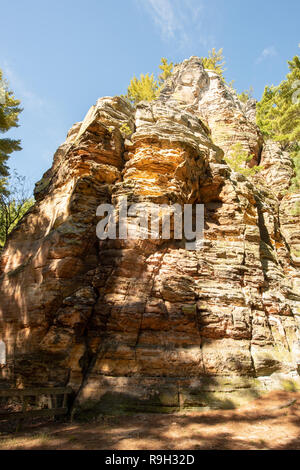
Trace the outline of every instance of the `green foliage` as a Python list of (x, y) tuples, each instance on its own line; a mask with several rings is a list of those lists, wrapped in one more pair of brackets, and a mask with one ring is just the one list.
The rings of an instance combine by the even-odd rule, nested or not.
[[(5, 133), (14, 127), (18, 127), (18, 123), (19, 115), (22, 110), (20, 107), (20, 101), (15, 98), (13, 92), (8, 89), (7, 84), (3, 79), (3, 74), (0, 68), (0, 133)], [(9, 138), (0, 139), (0, 195), (5, 188), (7, 183), (6, 179), (9, 173), (8, 170), (7, 161), (11, 153), (15, 151), (21, 150), (20, 141)]]
[(223, 54), (223, 50), (222, 48), (217, 51), (214, 47), (209, 53), (208, 57), (202, 57), (202, 60), (204, 68), (210, 70), (214, 71), (219, 74), (222, 78), (224, 81), (224, 75), (225, 69), (224, 67), (226, 62), (225, 62)]
[(286, 78), (277, 86), (266, 87), (262, 99), (257, 106), (257, 123), (264, 135), (282, 143), (283, 147), (289, 150), (294, 163), (295, 171), (296, 175), (292, 182), (291, 191), (299, 191), (300, 187), (300, 56), (295, 56), (292, 60), (288, 62), (290, 72), (287, 74)]
[(281, 386), (282, 384), (282, 389), (283, 389), (288, 392), (295, 392), (299, 391), (299, 384), (295, 381), (292, 379), (288, 380), (283, 380)]
[(299, 56), (295, 56), (292, 61), (288, 62), (290, 71), (285, 80), (280, 83), (277, 87), (273, 86), (265, 88), (262, 99), (257, 106), (257, 123), (264, 134), (273, 139), (287, 145), (293, 144), (300, 141), (300, 60)]
[(154, 78), (154, 74), (150, 75), (147, 73), (146, 75), (142, 74), (141, 75), (139, 80), (134, 76), (130, 83), (129, 88), (128, 86), (127, 96), (129, 100), (136, 104), (141, 101), (152, 101), (158, 97), (159, 90), (159, 86), (157, 82)]
[(294, 249), (293, 251), (292, 249), (292, 254), (293, 256), (298, 258), (299, 257), (300, 259), (300, 250)]
[(30, 208), (34, 202), (33, 198), (28, 196), (29, 191), (26, 188), (25, 178), (14, 172), (12, 176), (8, 180), (8, 190), (0, 195), (0, 247), (5, 245), (9, 233), (13, 230), (20, 220)]
[(0, 178), (0, 197), (2, 193), (3, 194), (7, 194), (8, 193), (7, 186), (7, 178)]
[(300, 202), (298, 201), (293, 208), (290, 214), (293, 216), (300, 216)]
[(151, 101), (157, 98), (167, 79), (172, 73), (173, 67), (173, 63), (168, 64), (167, 58), (162, 58), (159, 67), (161, 71), (157, 81), (154, 77), (154, 74), (149, 75), (148, 73), (145, 75), (141, 73), (140, 80), (134, 76), (129, 85), (125, 98), (129, 99), (132, 103), (136, 104), (141, 101)]
[(261, 168), (260, 166), (255, 166), (250, 168), (245, 165), (250, 162), (253, 158), (253, 154), (249, 156), (248, 152), (243, 150), (242, 144), (238, 143), (233, 145), (229, 156), (225, 158), (225, 159), (228, 164), (234, 171), (242, 174), (247, 177), (252, 176), (259, 172)]
[(238, 94), (238, 97), (241, 102), (246, 103), (249, 99), (253, 98), (253, 87), (250, 87), (249, 90), (246, 90), (244, 91), (240, 94)]
[(162, 58), (161, 60), (161, 64), (159, 65), (159, 69), (162, 71), (158, 78), (160, 86), (162, 86), (168, 78), (172, 75), (173, 68), (173, 64), (171, 61), (169, 65), (168, 62), (166, 58)]
[(128, 136), (132, 134), (132, 131), (130, 127), (127, 122), (126, 124), (125, 121), (120, 127), (120, 132), (126, 136)]

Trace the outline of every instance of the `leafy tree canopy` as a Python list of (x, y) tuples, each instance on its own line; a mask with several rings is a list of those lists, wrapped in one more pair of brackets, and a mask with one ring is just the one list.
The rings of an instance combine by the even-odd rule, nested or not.
[(26, 179), (14, 171), (11, 177), (9, 177), (7, 182), (8, 186), (8, 190), (1, 194), (0, 195), (0, 247), (4, 246), (9, 234), (16, 226), (21, 219), (34, 203), (34, 199), (30, 197), (30, 193), (26, 186)]

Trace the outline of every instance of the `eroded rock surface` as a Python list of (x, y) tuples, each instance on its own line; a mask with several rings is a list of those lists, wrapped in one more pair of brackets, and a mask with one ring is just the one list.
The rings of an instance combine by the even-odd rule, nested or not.
[[(299, 365), (300, 271), (299, 266), (300, 232), (299, 215), (295, 209), (300, 196), (285, 193), (294, 174), (290, 157), (274, 143), (264, 142), (253, 117), (253, 103), (245, 107), (215, 73), (204, 70), (200, 59), (193, 57), (177, 67), (158, 100), (133, 107), (122, 98), (102, 98), (91, 108), (83, 122), (73, 125), (65, 142), (55, 153), (53, 165), (36, 187), (36, 204), (10, 237), (1, 259), (0, 314), (0, 339), (6, 342), (8, 363), (0, 370), (3, 386), (71, 385), (76, 395), (75, 408), (91, 412), (128, 409), (161, 410), (209, 406), (216, 407), (233, 406), (285, 383), (297, 386)], [(99, 240), (96, 235), (96, 208), (102, 203), (113, 203), (117, 209), (125, 195), (130, 203), (187, 204), (205, 203), (205, 242), (198, 251), (186, 251), (184, 240)], [(223, 158), (237, 142), (254, 157), (251, 164), (262, 164), (262, 175), (249, 179), (230, 170)], [(138, 222), (132, 217), (129, 224), (134, 228)], [(124, 135), (124, 123), (132, 135)]]

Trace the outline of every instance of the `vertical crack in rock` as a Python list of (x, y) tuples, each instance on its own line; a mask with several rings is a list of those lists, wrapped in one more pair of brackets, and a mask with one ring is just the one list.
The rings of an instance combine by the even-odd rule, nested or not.
[[(300, 195), (287, 193), (294, 171), (290, 155), (275, 142), (265, 141), (255, 123), (255, 102), (241, 103), (235, 93), (213, 72), (204, 70), (200, 58), (192, 57), (177, 66), (157, 100), (140, 103), (134, 108), (122, 97), (103, 97), (90, 109), (83, 122), (75, 124), (54, 156), (53, 164), (36, 186), (36, 203), (9, 237), (0, 259), (0, 339), (7, 345), (7, 365), (0, 370), (0, 383), (6, 386), (56, 386), (69, 384), (74, 390), (73, 412), (83, 415), (131, 410), (164, 411), (211, 406), (237, 406), (266, 391), (278, 388), (287, 380), (299, 386), (300, 266), (300, 215), (294, 211), (300, 201)], [(160, 204), (205, 204), (205, 239), (203, 248), (195, 253), (186, 249), (184, 241), (172, 240), (98, 240), (96, 236), (96, 209), (102, 203), (112, 203), (118, 211), (124, 196), (129, 203)], [(230, 170), (224, 159), (238, 142), (253, 158), (250, 165), (261, 164), (262, 170), (258, 175), (248, 178)], [(132, 230), (138, 230), (138, 217), (130, 216), (128, 223)], [(124, 128), (130, 129), (130, 135), (124, 136)]]

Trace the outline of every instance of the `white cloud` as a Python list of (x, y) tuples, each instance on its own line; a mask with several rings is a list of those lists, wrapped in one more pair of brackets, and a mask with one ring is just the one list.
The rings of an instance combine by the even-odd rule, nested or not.
[(195, 42), (195, 35), (197, 38), (196, 43), (208, 47), (212, 42), (212, 37), (205, 33), (205, 26), (203, 20), (204, 14), (202, 0), (142, 0), (142, 4), (147, 12), (149, 14), (159, 30), (163, 40), (169, 41), (172, 40), (180, 47), (191, 45)]
[(12, 89), (14, 91), (16, 98), (21, 99), (22, 105), (35, 110), (39, 109), (41, 110), (46, 107), (47, 104), (44, 99), (43, 99), (29, 89), (24, 82), (15, 72), (11, 67), (5, 60), (3, 68), (3, 74), (5, 78), (9, 83), (9, 89)]
[(176, 17), (172, 6), (169, 0), (147, 0), (146, 3), (148, 3), (148, 9), (153, 19), (162, 32), (163, 36), (167, 38), (174, 37), (175, 32), (180, 29), (180, 25)]
[(276, 46), (268, 46), (263, 50), (258, 58), (257, 57), (256, 63), (260, 63), (269, 58), (274, 57), (277, 55), (277, 51), (275, 47)]

